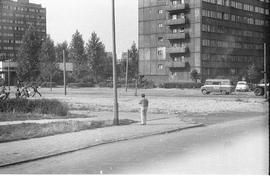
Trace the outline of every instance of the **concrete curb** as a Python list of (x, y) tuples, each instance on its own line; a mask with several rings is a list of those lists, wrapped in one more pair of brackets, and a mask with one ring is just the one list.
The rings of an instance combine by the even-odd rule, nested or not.
[(61, 155), (78, 151), (101, 145), (113, 143), (123, 141), (138, 139), (142, 138), (156, 135), (160, 135), (168, 133), (170, 133), (183, 130), (188, 129), (199, 127), (203, 127), (206, 125), (204, 124), (195, 124), (190, 126), (184, 127), (180, 127), (168, 130), (161, 131), (157, 132), (150, 133), (137, 135), (125, 137), (117, 139), (111, 140), (104, 140), (98, 143), (88, 145), (84, 147), (80, 147), (75, 149), (71, 149), (66, 151), (59, 152), (46, 155), (33, 158), (27, 159), (21, 161), (17, 161), (8, 163), (0, 164), (0, 168), (2, 167), (6, 167), (14, 165), (21, 164), (25, 163), (39, 160)]

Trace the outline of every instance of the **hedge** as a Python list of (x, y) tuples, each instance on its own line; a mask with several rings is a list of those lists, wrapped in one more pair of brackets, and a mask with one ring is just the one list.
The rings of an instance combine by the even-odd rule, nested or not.
[(58, 85), (54, 82), (50, 83), (51, 82), (43, 82), (41, 85), (41, 87), (47, 87), (47, 88), (51, 86), (52, 84), (52, 87), (56, 87)]
[(70, 83), (69, 82), (68, 87), (74, 88), (81, 87), (94, 87), (94, 84), (91, 82), (87, 82), (89, 83)]
[(168, 83), (164, 83), (159, 85), (160, 88), (199, 88), (204, 84), (200, 83), (191, 83), (193, 82), (181, 83), (172, 82)]
[(60, 116), (66, 116), (68, 112), (68, 108), (67, 105), (64, 104), (57, 100), (39, 99), (32, 100), (30, 99), (9, 99), (0, 103), (0, 112), (11, 113), (17, 112), (20, 113), (29, 113), (48, 114), (52, 114)]

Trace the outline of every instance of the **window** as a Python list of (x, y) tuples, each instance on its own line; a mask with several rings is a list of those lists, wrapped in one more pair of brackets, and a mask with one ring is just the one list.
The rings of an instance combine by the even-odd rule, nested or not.
[(269, 9), (265, 9), (265, 14), (268, 15), (269, 15)]
[(161, 42), (163, 41), (163, 37), (158, 37), (158, 41)]
[(229, 14), (225, 13), (223, 13), (223, 19), (225, 20), (229, 20)]
[(217, 0), (217, 4), (219, 5), (223, 5), (222, 2), (224, 0)]
[(161, 23), (157, 25), (161, 28), (163, 27), (163, 24)]
[(172, 2), (173, 5), (177, 5), (179, 3), (175, 0), (173, 1)]
[(177, 15), (172, 15), (172, 20), (176, 20), (177, 19)]
[(182, 33), (184, 33), (185, 28), (184, 30), (184, 28), (179, 28), (179, 32)]
[(238, 2), (236, 2), (236, 8), (238, 9), (242, 9), (242, 3)]
[(159, 14), (163, 14), (163, 10), (161, 8), (158, 12)]
[(235, 9), (236, 5), (235, 1), (231, 1), (231, 7), (234, 7)]
[(173, 29), (172, 31), (173, 33), (177, 33), (177, 29)]
[(158, 67), (158, 69), (163, 69), (164, 68), (162, 64), (159, 64)]
[(231, 21), (235, 21), (236, 20), (235, 15), (231, 15)]
[(180, 16), (180, 18), (185, 18), (185, 14), (183, 13), (181, 13)]

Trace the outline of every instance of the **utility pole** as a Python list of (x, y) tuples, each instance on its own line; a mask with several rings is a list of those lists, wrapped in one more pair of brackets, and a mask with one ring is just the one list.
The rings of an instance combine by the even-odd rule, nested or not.
[(8, 61), (8, 86), (10, 92), (10, 58)]
[(63, 50), (63, 75), (64, 89), (64, 95), (67, 95), (66, 86), (66, 61), (65, 54), (65, 50)]
[(267, 70), (266, 66), (267, 68), (266, 57), (266, 43), (264, 43), (264, 84), (265, 82), (264, 89), (265, 99), (267, 99)]
[(129, 57), (129, 52), (128, 50), (128, 54), (126, 62), (126, 83), (125, 88), (126, 86), (126, 91), (127, 93), (128, 81), (128, 71)]
[(117, 90), (117, 82), (116, 65), (116, 47), (115, 30), (115, 4), (114, 0), (112, 0), (112, 30), (113, 46), (113, 81), (114, 97), (114, 119), (113, 121), (114, 125), (119, 125), (119, 120), (118, 107)]

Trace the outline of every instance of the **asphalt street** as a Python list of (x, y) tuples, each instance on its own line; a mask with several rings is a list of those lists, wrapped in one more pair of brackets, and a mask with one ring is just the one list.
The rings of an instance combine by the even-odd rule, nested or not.
[(193, 129), (185, 130), (178, 132), (126, 141), (99, 146), (59, 156), (0, 169), (0, 173), (9, 174), (100, 174), (100, 173), (107, 174), (268, 174), (268, 143), (268, 121), (267, 117), (259, 116), (255, 116), (251, 118), (226, 122)]

